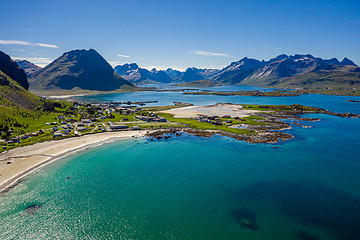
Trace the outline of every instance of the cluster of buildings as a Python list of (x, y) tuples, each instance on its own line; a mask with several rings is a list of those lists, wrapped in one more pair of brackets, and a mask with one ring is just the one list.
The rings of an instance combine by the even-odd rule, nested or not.
[(53, 134), (53, 138), (61, 137), (65, 135), (70, 135), (72, 131), (74, 128), (74, 126), (72, 124), (68, 123), (65, 125), (60, 126), (60, 130), (58, 126), (56, 126), (52, 127)]
[(130, 128), (126, 125), (117, 125), (110, 121), (108, 121), (108, 123), (110, 127), (111, 130), (122, 130)]
[(136, 119), (147, 122), (165, 122), (167, 121), (166, 118), (157, 116), (157, 115), (151, 112), (150, 112), (149, 116), (138, 115), (134, 117), (136, 118)]
[(127, 107), (122, 106), (118, 106), (117, 104), (111, 102), (109, 103), (96, 103), (85, 105), (88, 107), (93, 107), (99, 109), (97, 112), (101, 114), (109, 114), (114, 112), (118, 112), (121, 114), (126, 114), (124, 115), (130, 114), (134, 114), (140, 110), (142, 109), (135, 106), (125, 106)]
[(17, 137), (12, 138), (5, 142), (8, 144), (21, 142), (20, 141), (20, 140), (24, 140), (29, 138), (37, 136), (44, 133), (44, 130), (42, 129), (38, 131), (37, 132), (25, 134)]
[[(231, 116), (229, 115), (225, 115), (220, 118), (219, 116), (215, 116), (199, 115), (198, 120), (201, 122), (210, 123), (214, 125), (223, 125), (224, 123), (228, 123), (228, 124), (232, 123), (232, 120), (230, 120)], [(238, 117), (234, 117), (235, 120), (243, 120)], [(223, 120), (226, 119), (225, 121)]]

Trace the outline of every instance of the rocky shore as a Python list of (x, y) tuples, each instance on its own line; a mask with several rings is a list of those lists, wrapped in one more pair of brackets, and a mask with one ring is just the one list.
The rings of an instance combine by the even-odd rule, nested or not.
[(291, 139), (293, 136), (289, 134), (276, 131), (260, 131), (255, 134), (251, 135), (236, 134), (219, 130), (203, 130), (188, 128), (171, 128), (169, 129), (164, 129), (152, 132), (146, 133), (145, 136), (151, 138), (163, 139), (162, 138), (166, 139), (172, 136), (180, 136), (184, 132), (195, 136), (204, 137), (210, 137), (216, 134), (220, 134), (221, 135), (230, 137), (238, 140), (242, 140), (251, 143), (276, 143), (280, 141)]

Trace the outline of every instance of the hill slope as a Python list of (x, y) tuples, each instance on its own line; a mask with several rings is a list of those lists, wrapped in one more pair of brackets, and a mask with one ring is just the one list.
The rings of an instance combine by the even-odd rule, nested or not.
[(111, 66), (99, 53), (92, 49), (88, 50), (73, 50), (65, 53), (57, 59), (42, 69), (34, 73), (29, 76), (30, 90), (51, 90), (62, 89), (69, 90), (77, 87), (82, 89), (103, 91), (114, 90), (124, 87), (135, 87), (133, 84), (116, 74)]
[(29, 110), (33, 110), (43, 105), (41, 99), (37, 96), (33, 94), (26, 90), (15, 81), (0, 70), (0, 104), (1, 108), (6, 107), (18, 109), (21, 108)]
[(26, 86), (28, 86), (27, 78), (24, 72), (6, 53), (0, 52), (1, 56), (0, 69), (5, 69), (13, 78), (1, 70), (0, 71), (0, 107), (2, 111), (9, 108), (16, 109), (23, 109), (32, 110), (41, 107), (42, 103), (41, 99), (28, 91), (22, 86), (21, 86), (19, 82), (23, 83)]

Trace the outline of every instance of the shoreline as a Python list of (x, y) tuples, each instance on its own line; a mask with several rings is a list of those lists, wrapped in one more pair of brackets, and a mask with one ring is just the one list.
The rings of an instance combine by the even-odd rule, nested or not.
[(109, 132), (87, 135), (80, 137), (69, 138), (60, 140), (44, 142), (18, 148), (12, 149), (0, 155), (0, 194), (10, 191), (14, 187), (21, 182), (24, 177), (32, 173), (42, 167), (46, 166), (46, 165), (80, 151), (87, 149), (91, 147), (95, 147), (115, 141), (129, 139), (133, 137), (142, 137), (146, 134), (147, 130), (142, 130), (138, 131)]

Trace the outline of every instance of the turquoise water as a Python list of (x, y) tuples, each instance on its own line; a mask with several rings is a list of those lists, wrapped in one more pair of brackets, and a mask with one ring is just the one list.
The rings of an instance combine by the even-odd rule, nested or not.
[[(295, 135), (294, 139), (277, 144), (251, 144), (216, 135), (210, 138), (203, 138), (185, 135), (164, 140), (132, 139), (114, 142), (80, 152), (57, 161), (37, 171), (8, 193), (1, 195), (0, 206), (0, 239), (255, 239), (269, 240), (276, 239), (323, 239), (360, 239), (360, 144), (360, 119), (347, 119), (324, 115), (305, 115), (309, 117), (320, 117), (321, 121), (308, 123), (312, 128), (295, 127), (287, 132)], [(302, 101), (313, 102), (314, 106), (327, 105), (344, 112), (350, 109), (359, 112), (360, 104), (342, 101), (349, 98), (315, 95), (306, 95)], [(272, 102), (290, 100), (264, 98)], [(254, 102), (266, 100), (252, 97)]]
[[(336, 112), (351, 112), (360, 114), (360, 104), (358, 103), (347, 102), (347, 100), (360, 100), (360, 96), (334, 96), (315, 94), (310, 94), (293, 97), (263, 97), (241, 96), (223, 96), (205, 95), (201, 96), (197, 95), (186, 95), (181, 92), (162, 92), (147, 91), (143, 92), (119, 93), (94, 95), (90, 96), (83, 96), (75, 98), (79, 101), (96, 102), (107, 102), (112, 101), (116, 102), (139, 101), (151, 101), (155, 100), (159, 102), (145, 105), (147, 106), (154, 106), (173, 105), (174, 101), (190, 103), (197, 105), (206, 105), (215, 104), (219, 102), (222, 103), (248, 104), (302, 104), (308, 106), (319, 107)], [(262, 90), (266, 89), (253, 86), (220, 86), (222, 87), (206, 88), (198, 88), (201, 89), (211, 89), (215, 91), (219, 90), (224, 91), (228, 91), (232, 89), (237, 91), (244, 90)]]

